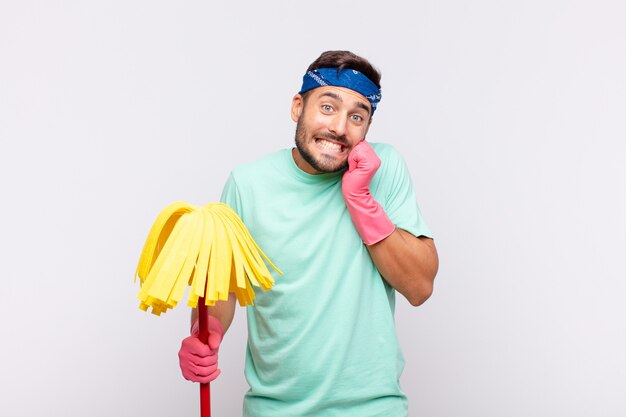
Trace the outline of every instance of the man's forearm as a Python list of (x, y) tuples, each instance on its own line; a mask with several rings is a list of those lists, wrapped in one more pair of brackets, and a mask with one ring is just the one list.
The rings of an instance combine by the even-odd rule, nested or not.
[(402, 294), (414, 306), (420, 305), (428, 299), (432, 293), (434, 280), (438, 267), (438, 256), (433, 240), (425, 237), (418, 238), (401, 229), (397, 228), (392, 234), (376, 244), (366, 246), (376, 266), (385, 280), (395, 289)]
[[(234, 317), (236, 305), (236, 297), (234, 293), (230, 293), (228, 301), (220, 301), (216, 302), (215, 306), (207, 306), (208, 315), (215, 317), (219, 320), (225, 333), (230, 326)], [(191, 322), (192, 323), (197, 319), (198, 315), (197, 308), (192, 309)]]

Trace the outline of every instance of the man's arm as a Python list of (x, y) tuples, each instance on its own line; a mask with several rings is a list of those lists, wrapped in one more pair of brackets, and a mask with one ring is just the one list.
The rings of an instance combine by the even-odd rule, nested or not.
[(432, 293), (434, 279), (438, 269), (438, 256), (433, 240), (427, 237), (416, 237), (410, 233), (395, 226), (389, 218), (382, 207), (373, 197), (369, 189), (370, 182), (382, 163), (373, 149), (365, 140), (354, 147), (348, 157), (349, 167), (342, 179), (342, 190), (347, 209), (358, 232), (367, 248), (374, 263), (385, 280), (395, 289), (405, 296), (412, 305), (417, 306), (426, 301)]
[[(236, 297), (234, 293), (229, 293), (229, 297), (227, 301), (217, 301), (215, 306), (207, 306), (207, 311), (208, 315), (217, 318), (221, 324), (225, 334), (232, 322), (234, 317), (236, 305)], [(197, 308), (192, 309), (191, 321), (192, 325), (198, 317)]]
[(438, 268), (438, 254), (433, 240), (423, 236), (418, 238), (402, 229), (396, 228), (392, 234), (377, 243), (366, 246), (377, 268), (385, 280), (408, 300), (411, 305), (418, 306), (425, 302), (433, 292), (433, 284)]

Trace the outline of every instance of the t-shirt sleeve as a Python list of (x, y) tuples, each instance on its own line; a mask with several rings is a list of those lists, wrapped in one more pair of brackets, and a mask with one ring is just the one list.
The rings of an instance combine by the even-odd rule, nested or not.
[(220, 196), (220, 201), (228, 205), (237, 213), (239, 217), (243, 217), (242, 206), (239, 190), (233, 173), (231, 173), (228, 178), (224, 186), (221, 197)]
[(390, 219), (396, 226), (418, 237), (423, 236), (433, 238), (432, 233), (424, 221), (420, 211), (408, 169), (406, 163), (397, 150), (389, 145), (381, 149), (379, 156), (381, 159), (380, 173), (377, 193), (374, 196), (378, 202), (382, 205)]

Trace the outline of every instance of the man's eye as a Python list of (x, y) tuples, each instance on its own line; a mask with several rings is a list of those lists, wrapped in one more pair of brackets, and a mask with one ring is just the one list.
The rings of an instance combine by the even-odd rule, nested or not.
[(360, 122), (363, 121), (363, 117), (359, 115), (352, 115), (352, 119), (356, 122)]
[(332, 111), (332, 106), (328, 105), (329, 104), (326, 104), (322, 105), (322, 110), (328, 112)]

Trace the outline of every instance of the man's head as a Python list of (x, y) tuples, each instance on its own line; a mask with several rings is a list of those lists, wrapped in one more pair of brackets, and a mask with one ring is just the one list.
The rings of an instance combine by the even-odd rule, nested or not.
[(293, 97), (291, 114), (293, 120), (297, 122), (296, 137), (296, 148), (293, 152), (294, 158), (299, 167), (305, 171), (313, 174), (338, 171), (347, 167), (347, 155), (356, 144), (364, 139), (371, 123), (373, 113), (380, 98), (380, 74), (367, 60), (348, 51), (326, 51), (310, 65), (304, 78), (302, 90)]
[[(380, 81), (382, 76), (379, 71), (371, 65), (369, 61), (349, 51), (326, 51), (321, 54), (307, 69), (306, 73), (323, 68), (335, 68), (338, 74), (347, 69), (358, 71), (374, 84), (377, 89), (381, 89)], [(302, 93), (305, 102), (309, 91)]]

